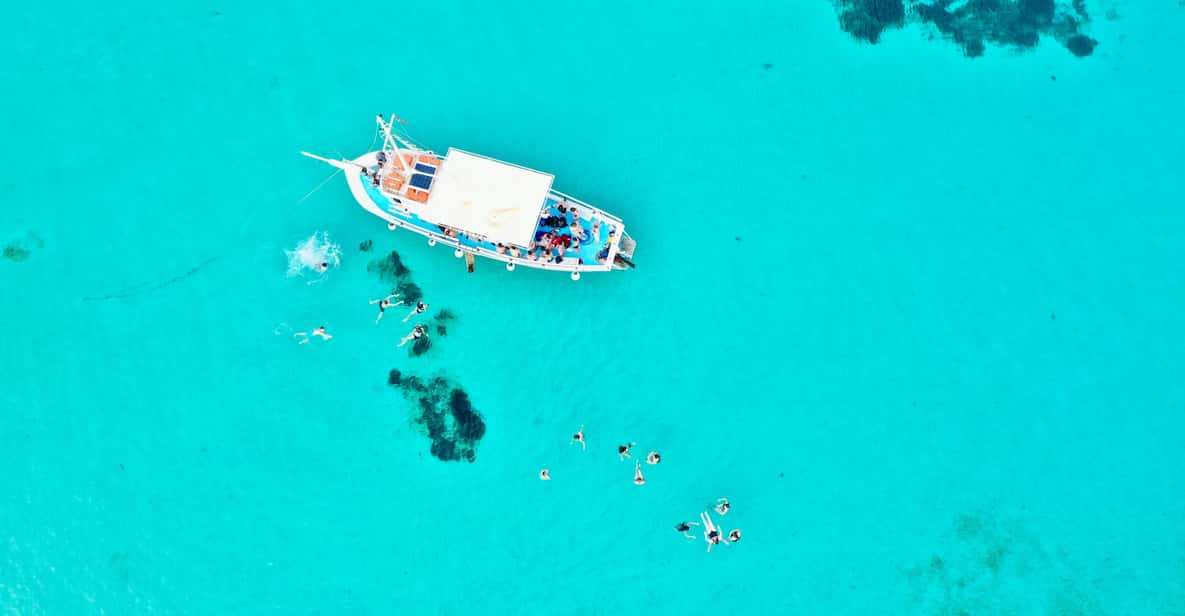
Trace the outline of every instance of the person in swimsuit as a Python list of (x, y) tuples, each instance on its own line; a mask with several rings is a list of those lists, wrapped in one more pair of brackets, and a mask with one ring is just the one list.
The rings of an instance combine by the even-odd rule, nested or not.
[(401, 294), (395, 293), (396, 294), (391, 294), (384, 298), (372, 300), (368, 303), (373, 304), (379, 303), (379, 312), (376, 318), (376, 325), (383, 318), (386, 307), (387, 308), (399, 305), (403, 303), (402, 300), (397, 302), (392, 302), (393, 298), (398, 298)]
[(315, 266), (315, 269), (320, 272), (324, 272), (328, 270), (329, 266), (328, 262), (321, 262)]
[(416, 306), (403, 320), (403, 322), (406, 322), (413, 316), (424, 313), (428, 308), (428, 304), (421, 302), (417, 302)]
[(639, 486), (644, 484), (645, 480), (642, 473), (641, 466), (641, 462), (636, 462), (635, 475), (633, 481), (634, 484)]
[(539, 479), (545, 481), (549, 481), (551, 478), (549, 473), (549, 469), (545, 468), (540, 471), (539, 475)]
[(701, 513), (701, 520), (705, 528), (704, 536), (705, 540), (708, 544), (707, 550), (709, 553), (713, 545), (719, 545), (723, 541), (719, 530), (711, 520), (709, 515), (706, 511)]
[[(311, 335), (320, 337), (327, 341), (331, 339), (332, 335), (327, 334), (325, 325), (312, 330)], [(301, 338), (299, 344), (306, 344), (310, 339), (310, 333), (302, 332), (297, 332), (293, 334), (293, 338)]]
[(418, 323), (409, 334), (403, 338), (398, 346), (401, 347), (413, 339), (418, 339), (427, 335), (425, 327)]
[(718, 504), (714, 508), (717, 513), (723, 516), (723, 515), (727, 514), (730, 509), (730, 504), (727, 498), (718, 498)]
[(626, 445), (620, 445), (618, 449), (619, 455), (619, 459), (624, 460), (631, 457), (630, 450), (635, 443), (631, 442)]
[(660, 463), (661, 457), (659, 453), (655, 451), (650, 451), (647, 456), (646, 462), (651, 465), (656, 465)]
[(582, 450), (586, 450), (587, 446), (583, 432), (585, 427), (582, 425), (577, 433), (574, 434), (570, 443), (570, 444), (578, 442), (582, 445)]
[(732, 529), (728, 535), (728, 540), (733, 543), (739, 542), (741, 535), (741, 529)]
[(687, 532), (691, 529), (691, 526), (699, 526), (699, 523), (693, 522), (689, 522), (685, 521), (680, 523), (674, 527), (676, 531), (681, 532), (686, 538), (691, 539), (695, 539), (695, 537)]

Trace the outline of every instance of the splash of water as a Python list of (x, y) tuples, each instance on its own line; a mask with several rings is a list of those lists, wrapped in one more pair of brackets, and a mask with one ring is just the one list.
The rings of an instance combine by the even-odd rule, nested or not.
[(287, 276), (292, 277), (303, 276), (307, 273), (315, 277), (308, 284), (314, 284), (322, 279), (327, 272), (340, 264), (341, 255), (340, 246), (332, 242), (327, 232), (319, 231), (295, 246), (294, 249), (285, 251), (288, 261)]

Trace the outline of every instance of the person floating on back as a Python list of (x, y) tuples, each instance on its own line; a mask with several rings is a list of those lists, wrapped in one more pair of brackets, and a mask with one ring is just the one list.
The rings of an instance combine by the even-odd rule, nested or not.
[(384, 315), (385, 310), (390, 307), (396, 306), (402, 304), (402, 300), (395, 302), (391, 301), (400, 296), (399, 293), (391, 294), (384, 298), (372, 300), (368, 303), (373, 304), (379, 303), (379, 312), (376, 318), (376, 324), (380, 322)]
[(645, 482), (641, 469), (641, 462), (636, 462), (635, 475), (633, 481), (634, 485), (643, 485)]
[(584, 427), (582, 424), (578, 432), (574, 434), (570, 443), (570, 444), (578, 442), (582, 445), (582, 451), (587, 449), (585, 438), (583, 433), (584, 431)]
[(545, 481), (549, 481), (551, 478), (549, 473), (549, 469), (545, 468), (540, 471), (539, 475), (539, 479)]
[(412, 340), (427, 336), (426, 328), (422, 324), (417, 324), (409, 334), (403, 338), (398, 346), (401, 347), (405, 345)]
[(428, 304), (421, 302), (417, 302), (415, 307), (403, 320), (403, 322), (407, 322), (411, 317), (416, 315), (421, 314), (428, 309)]
[(656, 465), (660, 463), (661, 457), (659, 453), (655, 451), (650, 451), (647, 456), (646, 462), (651, 465)]
[(718, 504), (713, 508), (717, 513), (723, 516), (723, 515), (727, 514), (730, 509), (730, 504), (727, 498), (718, 498)]

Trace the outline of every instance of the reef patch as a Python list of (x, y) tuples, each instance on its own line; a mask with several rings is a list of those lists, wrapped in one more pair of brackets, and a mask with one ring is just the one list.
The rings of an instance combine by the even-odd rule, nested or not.
[(37, 250), (43, 247), (43, 242), (39, 237), (31, 232), (30, 232), (19, 238), (13, 239), (7, 242), (0, 251), (0, 255), (6, 260), (14, 262), (21, 262), (25, 261)]
[(1037, 613), (1066, 614), (1102, 614), (1101, 607), (1085, 574), (1070, 561), (1065, 551), (1058, 546), (1049, 546), (1020, 520), (987, 512), (976, 511), (959, 515), (937, 545), (904, 570), (910, 597), (910, 612), (925, 614)]
[(440, 376), (425, 380), (413, 375), (406, 375), (393, 368), (388, 374), (388, 384), (400, 390), (404, 397), (413, 404), (412, 423), (424, 432), (430, 441), (430, 454), (443, 461), (456, 461), (475, 462), (476, 447), (486, 432), (486, 424), (465, 391), (452, 381)]
[(876, 44), (885, 30), (903, 27), (913, 21), (933, 28), (944, 38), (958, 45), (968, 58), (984, 55), (988, 44), (1019, 50), (1034, 48), (1043, 36), (1054, 38), (1078, 58), (1092, 55), (1098, 42), (1081, 31), (1091, 21), (1083, 0), (835, 0), (840, 28), (857, 39)]

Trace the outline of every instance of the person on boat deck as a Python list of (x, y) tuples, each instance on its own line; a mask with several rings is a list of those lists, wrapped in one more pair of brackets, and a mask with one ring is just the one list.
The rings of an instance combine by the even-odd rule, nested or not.
[(421, 302), (417, 302), (415, 307), (403, 320), (403, 322), (406, 322), (413, 316), (424, 313), (428, 308), (428, 304)]
[(376, 153), (376, 159), (380, 166), (387, 162), (387, 156), (385, 151), (380, 151)]
[(413, 327), (412, 333), (410, 333), (401, 340), (399, 347), (406, 345), (406, 343), (412, 340), (427, 336), (426, 328), (422, 324), (418, 324)]
[(368, 303), (372, 304), (379, 303), (379, 312), (376, 318), (376, 324), (379, 323), (384, 315), (385, 309), (391, 307), (399, 305), (404, 302), (401, 300), (397, 302), (392, 302), (393, 299), (400, 297), (400, 293), (389, 294), (386, 298), (372, 300)]

